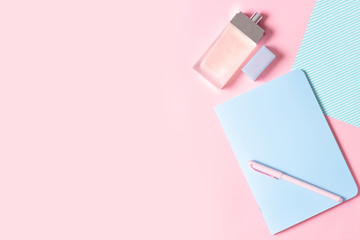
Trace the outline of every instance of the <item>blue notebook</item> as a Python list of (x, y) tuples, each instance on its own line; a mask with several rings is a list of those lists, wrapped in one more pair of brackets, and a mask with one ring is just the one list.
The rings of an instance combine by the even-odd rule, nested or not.
[(360, 127), (360, 62), (359, 58), (360, 54), (360, 0), (353, 0), (349, 1), (339, 0), (317, 0), (294, 64), (292, 69), (304, 69), (323, 111), (327, 115), (358, 127)]
[(271, 178), (252, 170), (248, 165), (248, 160), (255, 160), (338, 195), (347, 200), (355, 196), (358, 190), (355, 182), (332, 133), (303, 71), (295, 70), (287, 74), (224, 103), (214, 108), (236, 157), (271, 233), (277, 233), (339, 204), (333, 200), (285, 181)]

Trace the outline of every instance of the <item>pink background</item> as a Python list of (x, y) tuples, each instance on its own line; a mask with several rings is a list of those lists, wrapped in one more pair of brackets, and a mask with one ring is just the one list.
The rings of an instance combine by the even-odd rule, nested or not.
[[(315, 2), (314, 0), (230, 0), (206, 1), (175, 0), (131, 1), (89, 0), (35, 1), (13, 0), (0, 3), (0, 187), (0, 239), (74, 239), (179, 240), (262, 239), (360, 239), (360, 201), (358, 197), (274, 236), (269, 232), (213, 110), (214, 106), (290, 71)], [(277, 55), (277, 59), (255, 83), (240, 73), (228, 87), (221, 91), (214, 91), (191, 67), (239, 9), (250, 15), (255, 9), (265, 16), (261, 24), (267, 31), (260, 45), (265, 44)], [(327, 118), (357, 182), (360, 176), (360, 129), (334, 119)]]

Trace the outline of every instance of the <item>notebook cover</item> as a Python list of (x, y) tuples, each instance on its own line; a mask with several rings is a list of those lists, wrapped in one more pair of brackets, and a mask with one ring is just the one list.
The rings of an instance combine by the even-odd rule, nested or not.
[(215, 107), (215, 110), (231, 146), (271, 233), (275, 234), (298, 223), (339, 204), (333, 200), (285, 181), (271, 178), (252, 170), (248, 165), (248, 160), (255, 160), (336, 194), (347, 200), (355, 196), (358, 190), (353, 178), (303, 71), (295, 70), (285, 75)]
[(359, 59), (360, 53), (360, 32), (359, 28), (360, 20), (360, 0), (342, 1), (344, 0), (317, 0), (305, 34), (292, 69), (303, 69), (308, 77), (312, 87), (324, 113), (327, 115), (358, 127), (360, 127), (360, 63)]

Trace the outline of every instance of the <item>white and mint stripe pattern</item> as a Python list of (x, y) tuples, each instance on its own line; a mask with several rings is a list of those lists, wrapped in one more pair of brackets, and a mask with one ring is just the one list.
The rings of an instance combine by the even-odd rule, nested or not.
[(360, 128), (360, 0), (318, 0), (315, 5), (309, 24), (302, 42), (294, 64), (292, 69), (303, 69), (306, 73), (317, 98), (325, 114), (332, 117), (356, 126)]

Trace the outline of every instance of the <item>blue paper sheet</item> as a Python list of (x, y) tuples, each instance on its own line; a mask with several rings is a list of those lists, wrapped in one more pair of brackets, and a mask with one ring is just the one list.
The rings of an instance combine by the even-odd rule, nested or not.
[(305, 34), (292, 69), (304, 69), (324, 113), (327, 115), (358, 127), (360, 127), (360, 62), (359, 58), (360, 54), (360, 0), (342, 1), (344, 0), (317, 0)]
[(323, 114), (304, 73), (300, 70), (295, 70), (287, 74), (235, 98), (215, 107), (217, 115), (243, 172), (271, 233), (275, 234), (315, 215), (339, 204), (333, 200), (285, 181), (277, 180), (261, 174), (251, 169), (248, 165), (248, 160), (255, 160), (338, 195), (347, 200), (355, 196), (358, 190), (354, 180)]

